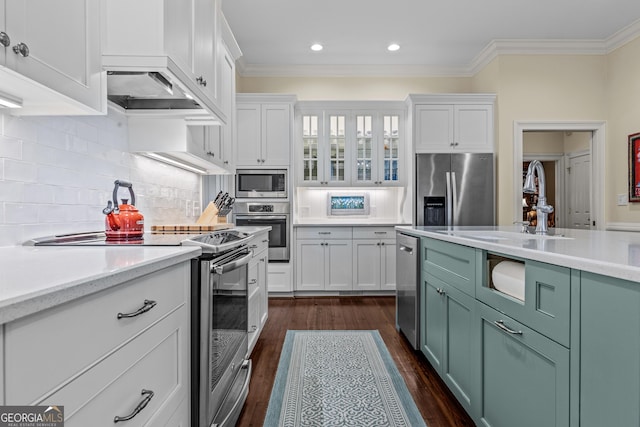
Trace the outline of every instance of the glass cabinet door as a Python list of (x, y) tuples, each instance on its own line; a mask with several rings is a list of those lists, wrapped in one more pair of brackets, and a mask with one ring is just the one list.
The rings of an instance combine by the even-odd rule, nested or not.
[(399, 161), (400, 129), (400, 119), (399, 115), (383, 115), (382, 118), (383, 125), (382, 170), (382, 175), (380, 178), (384, 183), (399, 182), (399, 173), (398, 169)]
[(355, 181), (359, 183), (370, 182), (373, 180), (374, 152), (373, 146), (374, 142), (373, 115), (355, 115), (355, 124), (356, 131), (355, 140)]
[(303, 115), (302, 120), (303, 146), (303, 154), (302, 158), (303, 162), (303, 181), (307, 182), (318, 181), (319, 161), (318, 151), (319, 147), (319, 140), (318, 129), (319, 117), (316, 115)]
[(347, 178), (345, 166), (346, 158), (346, 115), (328, 115), (328, 122), (329, 150), (329, 181), (333, 183), (341, 182), (345, 182)]

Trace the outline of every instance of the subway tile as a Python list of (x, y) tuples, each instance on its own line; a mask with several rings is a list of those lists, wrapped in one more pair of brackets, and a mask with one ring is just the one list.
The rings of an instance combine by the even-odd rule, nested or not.
[(13, 181), (0, 181), (0, 202), (24, 202), (24, 192), (25, 184), (21, 182)]
[(35, 164), (26, 162), (13, 160), (9, 159), (4, 159), (4, 180), (27, 182), (35, 182), (37, 177), (36, 169), (37, 169)]
[(4, 158), (8, 158), (18, 160), (22, 160), (22, 141), (18, 139), (0, 136), (0, 157)]
[(49, 204), (54, 202), (54, 191), (56, 187), (51, 185), (34, 183), (24, 183), (24, 192), (23, 201), (26, 203), (34, 203)]
[(3, 117), (4, 126), (3, 133), (4, 136), (25, 140), (35, 141), (37, 137), (37, 127), (30, 119), (13, 116), (6, 114)]
[(5, 211), (5, 224), (33, 224), (38, 223), (38, 204), (14, 203), (4, 203)]

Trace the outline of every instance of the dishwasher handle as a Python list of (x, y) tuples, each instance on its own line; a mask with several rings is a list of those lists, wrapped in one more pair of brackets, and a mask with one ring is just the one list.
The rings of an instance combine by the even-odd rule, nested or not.
[(413, 253), (413, 248), (404, 245), (400, 245), (402, 246), (399, 246), (399, 250), (405, 252), (406, 252), (410, 255), (414, 254)]

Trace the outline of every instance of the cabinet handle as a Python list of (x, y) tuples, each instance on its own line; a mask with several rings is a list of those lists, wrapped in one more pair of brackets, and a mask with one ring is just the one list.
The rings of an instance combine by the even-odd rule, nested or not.
[(410, 255), (413, 254), (413, 248), (406, 246), (403, 245), (399, 247), (399, 250), (405, 252), (409, 253)]
[(118, 313), (117, 316), (118, 319), (135, 317), (147, 312), (156, 306), (157, 302), (152, 300), (147, 300), (145, 299), (141, 308), (136, 311), (132, 313)]
[(138, 404), (131, 414), (123, 417), (117, 416), (114, 417), (114, 423), (131, 420), (133, 418), (145, 408), (154, 395), (154, 391), (142, 389), (141, 394), (146, 397)]
[(229, 161), (225, 161), (223, 162), (225, 165), (229, 164)]
[(384, 246), (386, 244), (383, 242), (381, 242), (381, 246)]
[(380, 246), (380, 242), (379, 242), (375, 244), (378, 246)]
[(436, 292), (440, 295), (444, 295), (445, 293), (445, 291), (444, 290), (440, 288), (436, 288)]
[(251, 329), (252, 328), (251, 332), (253, 332), (257, 331), (258, 327), (256, 325), (252, 325)]
[(10, 38), (7, 33), (3, 32), (0, 32), (0, 45), (1, 43), (4, 47), (8, 47), (10, 44)]
[(257, 163), (260, 163), (261, 161), (261, 159), (257, 159)]
[(200, 76), (196, 78), (196, 81), (198, 84), (206, 87), (207, 86), (207, 82), (208, 81), (204, 80), (203, 76)]
[(265, 159), (261, 159), (261, 162), (264, 163), (265, 161)]
[(257, 283), (257, 279), (251, 279), (249, 282), (249, 284), (255, 284)]
[(210, 156), (215, 157), (215, 153), (214, 153), (210, 151), (206, 152), (206, 154)]
[(262, 258), (258, 261), (263, 262), (267, 261), (266, 260), (265, 258)]
[(255, 245), (251, 245), (250, 244), (249, 249), (255, 249), (259, 246)]
[(515, 335), (523, 335), (523, 332), (521, 331), (516, 331), (509, 328), (505, 325), (503, 320), (497, 320), (499, 321), (495, 321), (494, 323), (496, 326), (510, 334)]
[(264, 239), (263, 238), (262, 243), (268, 243), (268, 239)]
[(323, 235), (330, 235), (331, 233), (332, 232), (328, 232), (324, 231), (326, 232), (318, 232), (318, 234)]
[(29, 55), (29, 50), (28, 46), (24, 43), (21, 42), (14, 46), (13, 45), (13, 49), (14, 53), (19, 54), (23, 57), (28, 57)]
[(375, 231), (374, 234), (387, 234), (387, 232), (385, 231)]

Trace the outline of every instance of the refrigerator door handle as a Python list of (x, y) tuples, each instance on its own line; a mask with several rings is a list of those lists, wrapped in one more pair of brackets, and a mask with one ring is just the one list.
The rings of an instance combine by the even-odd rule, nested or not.
[(458, 207), (457, 188), (456, 172), (451, 172), (451, 177), (452, 197), (451, 205), (452, 207), (451, 212), (452, 220), (451, 225), (455, 225), (456, 220), (456, 216), (457, 216), (455, 211)]
[(453, 225), (452, 222), (452, 207), (453, 209), (452, 200), (451, 177), (451, 172), (445, 172), (446, 180), (446, 200), (447, 222), (447, 226)]

